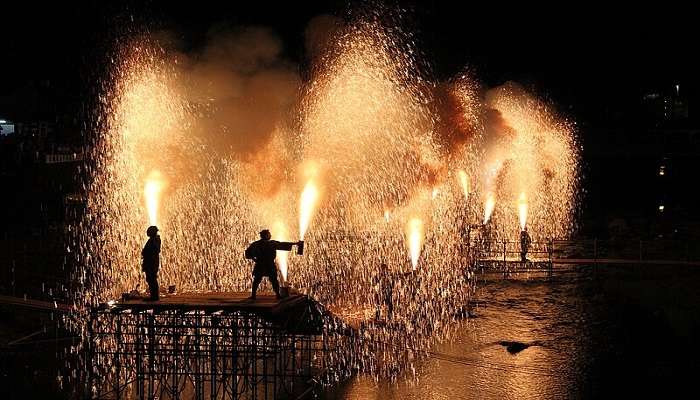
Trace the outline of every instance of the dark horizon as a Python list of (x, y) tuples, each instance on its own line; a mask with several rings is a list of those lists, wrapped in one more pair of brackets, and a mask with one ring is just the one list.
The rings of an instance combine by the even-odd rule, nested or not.
[[(458, 4), (412, 1), (402, 5), (405, 29), (414, 33), (419, 48), (430, 62), (429, 77), (438, 81), (448, 79), (469, 67), (486, 86), (495, 86), (511, 80), (528, 86), (549, 97), (565, 111), (572, 107), (580, 114), (630, 96), (636, 97), (649, 91), (680, 84), (687, 96), (697, 97), (698, 79), (694, 74), (700, 63), (692, 53), (693, 36), (691, 16), (680, 8), (655, 11), (636, 10), (633, 19), (630, 11), (611, 8), (562, 10), (541, 8), (478, 9)], [(111, 41), (122, 38), (130, 32), (146, 29), (151, 31), (166, 30), (174, 33), (186, 49), (202, 45), (208, 31), (215, 26), (262, 26), (271, 28), (284, 42), (284, 56), (297, 63), (304, 62), (304, 28), (315, 15), (328, 14), (346, 17), (350, 14), (345, 2), (333, 1), (326, 4), (276, 5), (272, 3), (218, 4), (201, 7), (158, 1), (103, 5), (98, 2), (82, 2), (81, 6), (65, 7), (55, 4), (45, 5), (29, 1), (9, 13), (3, 23), (2, 68), (0, 76), (0, 94), (7, 95), (31, 82), (49, 79), (69, 89), (78, 84), (82, 73), (98, 63), (108, 61), (100, 51), (108, 48)]]

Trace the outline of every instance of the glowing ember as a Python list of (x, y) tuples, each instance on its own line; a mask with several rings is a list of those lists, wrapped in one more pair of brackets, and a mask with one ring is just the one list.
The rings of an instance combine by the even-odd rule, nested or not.
[(159, 171), (155, 170), (149, 174), (144, 187), (144, 194), (149, 221), (149, 225), (157, 225), (158, 210), (160, 203), (161, 195), (164, 185), (164, 181), (162, 176)]
[(313, 213), (318, 201), (319, 193), (317, 186), (313, 179), (310, 179), (307, 183), (301, 195), (300, 201), (299, 218), (300, 239), (303, 240), (308, 229)]
[(414, 217), (409, 220), (406, 229), (406, 233), (411, 261), (413, 270), (415, 270), (417, 265), (420, 254), (424, 236), (424, 229), (422, 220)]
[(524, 230), (527, 222), (527, 218), (528, 208), (526, 196), (524, 192), (520, 194), (518, 202), (518, 210), (520, 226), (521, 230)]
[(490, 219), (495, 208), (496, 203), (495, 196), (493, 192), (488, 192), (486, 196), (486, 199), (484, 207), (484, 218), (483, 223), (486, 224)]
[(467, 199), (468, 199), (470, 191), (470, 187), (469, 178), (465, 171), (460, 169), (459, 171), (458, 169), (458, 179), (463, 191), (466, 200)]

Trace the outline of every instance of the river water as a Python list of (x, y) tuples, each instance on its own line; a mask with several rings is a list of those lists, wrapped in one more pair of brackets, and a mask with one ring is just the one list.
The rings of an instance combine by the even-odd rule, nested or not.
[(366, 376), (357, 376), (320, 394), (322, 398), (357, 399), (452, 399), (456, 398), (499, 399), (621, 398), (676, 397), (697, 391), (695, 381), (700, 370), (700, 346), (696, 343), (700, 329), (700, 269), (695, 267), (647, 266), (578, 267), (555, 273), (552, 277), (520, 274), (505, 279), (500, 275), (482, 276), (474, 303), (474, 316), (461, 323), (459, 333), (446, 342), (435, 346), (429, 358), (425, 360), (415, 380), (394, 382), (378, 381)]

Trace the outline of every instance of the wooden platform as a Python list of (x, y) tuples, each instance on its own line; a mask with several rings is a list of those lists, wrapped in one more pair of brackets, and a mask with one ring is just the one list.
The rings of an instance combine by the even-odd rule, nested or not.
[(127, 310), (136, 311), (155, 310), (153, 311), (178, 310), (186, 311), (199, 310), (210, 312), (220, 311), (229, 312), (241, 311), (272, 315), (286, 312), (304, 303), (308, 300), (307, 296), (300, 294), (293, 294), (278, 301), (273, 294), (258, 294), (255, 300), (249, 299), (250, 292), (208, 292), (206, 293), (186, 293), (162, 296), (159, 301), (147, 301), (143, 299), (121, 301), (111, 305), (110, 309), (118, 312)]
[(191, 312), (204, 312), (207, 317), (218, 313), (232, 315), (246, 314), (270, 322), (282, 331), (290, 333), (309, 335), (321, 334), (324, 308), (306, 295), (293, 292), (287, 297), (277, 300), (273, 294), (259, 293), (254, 301), (249, 298), (251, 292), (206, 292), (204, 293), (186, 293), (162, 296), (159, 301), (148, 301), (144, 299), (136, 299), (104, 304), (92, 309), (91, 318), (102, 318), (106, 314), (111, 316), (128, 314), (137, 315), (146, 313), (155, 316), (161, 313), (166, 316)]

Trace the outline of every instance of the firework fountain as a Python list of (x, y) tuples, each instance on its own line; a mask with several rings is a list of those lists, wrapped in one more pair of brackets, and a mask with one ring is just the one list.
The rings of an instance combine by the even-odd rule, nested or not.
[[(79, 287), (73, 292), (77, 311), (67, 322), (74, 331), (85, 332), (81, 318), (87, 307), (113, 299), (137, 286), (141, 280), (138, 257), (146, 226), (158, 223), (163, 239), (161, 281), (185, 291), (241, 291), (250, 290), (250, 268), (241, 252), (263, 226), (271, 229), (274, 239), (290, 239), (296, 220), (300, 239), (308, 243), (304, 257), (279, 256), (277, 261), (283, 278), (342, 318), (364, 320), (362, 339), (347, 340), (338, 355), (338, 377), (355, 370), (392, 377), (403, 371), (415, 371), (417, 357), (437, 340), (446, 339), (459, 325), (455, 322), (475, 286), (460, 250), (462, 224), (489, 222), (501, 238), (515, 238), (526, 223), (534, 239), (567, 236), (573, 228), (577, 185), (578, 150), (571, 124), (558, 117), (546, 104), (513, 84), (485, 91), (469, 74), (439, 85), (424, 77), (409, 35), (374, 18), (362, 18), (333, 31), (313, 61), (308, 79), (301, 80), (280, 63), (278, 68), (245, 75), (234, 89), (217, 84), (212, 64), (174, 61), (178, 57), (145, 39), (121, 52), (100, 113), (99, 135), (92, 152), (93, 166), (85, 218), (75, 229)], [(397, 277), (391, 299), (395, 309), (390, 321), (367, 321), (377, 307), (374, 282), (382, 263)], [(236, 117), (221, 124), (221, 112), (249, 90), (261, 109), (238, 105), (226, 115)], [(262, 114), (269, 126), (260, 127), (239, 115)]]

